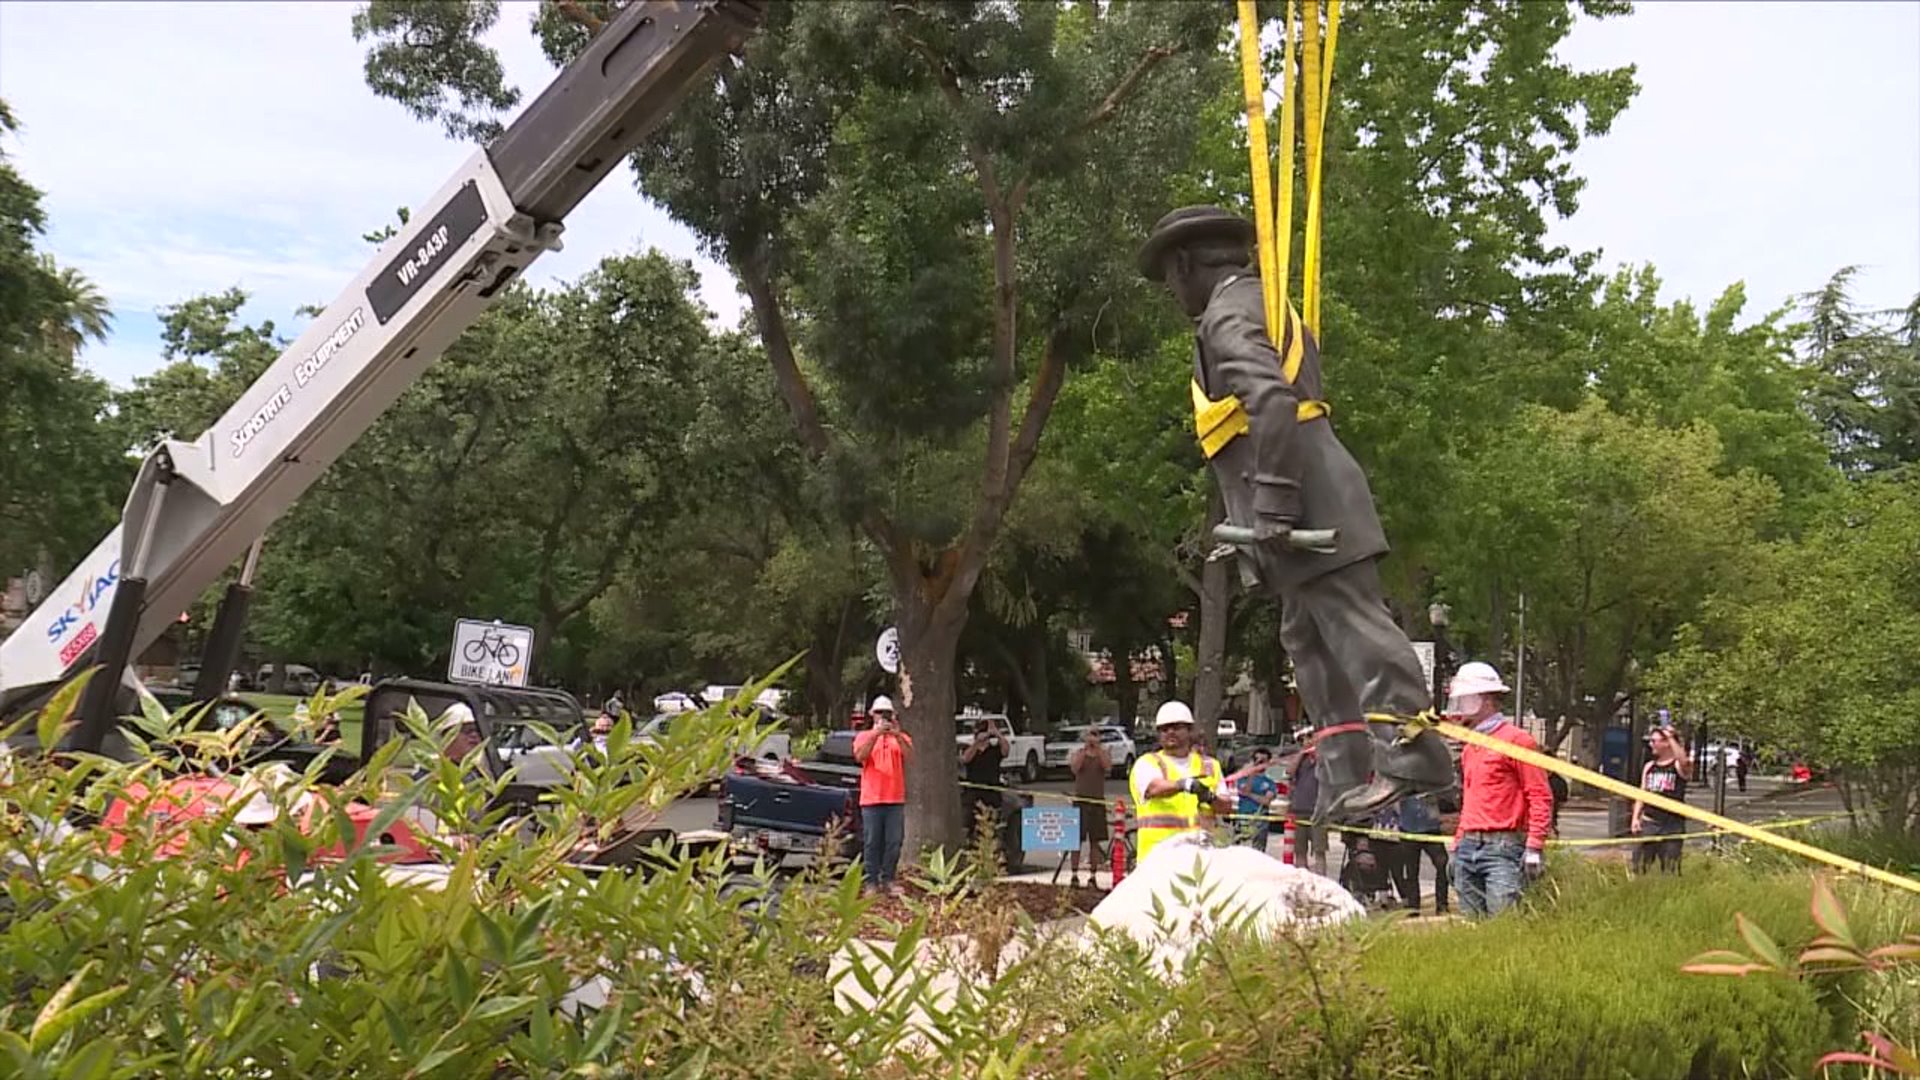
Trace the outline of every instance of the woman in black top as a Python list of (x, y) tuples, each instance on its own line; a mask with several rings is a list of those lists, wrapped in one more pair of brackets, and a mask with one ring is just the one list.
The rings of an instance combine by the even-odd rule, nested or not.
[[(1684, 803), (1692, 767), (1678, 738), (1669, 729), (1659, 728), (1649, 735), (1652, 758), (1644, 767), (1640, 785), (1642, 789)], [(1635, 802), (1629, 831), (1637, 837), (1672, 836), (1686, 831), (1686, 819), (1675, 813), (1640, 802)], [(1657, 862), (1661, 870), (1671, 872), (1679, 871), (1683, 840), (1677, 839), (1642, 839), (1633, 852), (1632, 867), (1635, 873), (1644, 872), (1650, 863)]]

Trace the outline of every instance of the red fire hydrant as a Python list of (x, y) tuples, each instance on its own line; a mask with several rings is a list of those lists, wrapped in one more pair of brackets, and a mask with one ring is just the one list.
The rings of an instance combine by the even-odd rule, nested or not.
[(1113, 814), (1110, 845), (1112, 886), (1117, 887), (1127, 874), (1127, 863), (1125, 839), (1127, 826), (1127, 813), (1125, 800), (1115, 799), (1113, 806)]

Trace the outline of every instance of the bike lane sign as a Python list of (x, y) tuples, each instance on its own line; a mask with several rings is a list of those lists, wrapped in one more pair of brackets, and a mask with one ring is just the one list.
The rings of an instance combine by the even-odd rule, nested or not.
[(449, 667), (449, 681), (461, 683), (525, 687), (533, 645), (533, 629), (526, 627), (481, 620), (457, 619)]

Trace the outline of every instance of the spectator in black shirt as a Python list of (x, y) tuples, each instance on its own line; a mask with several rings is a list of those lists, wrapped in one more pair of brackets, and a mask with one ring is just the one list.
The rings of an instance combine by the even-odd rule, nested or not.
[(965, 772), (969, 831), (976, 829), (982, 807), (995, 814), (995, 827), (997, 832), (997, 812), (1000, 805), (1000, 793), (995, 789), (1000, 782), (1002, 764), (1010, 749), (1010, 743), (993, 718), (984, 716), (976, 724), (972, 740), (961, 757)]

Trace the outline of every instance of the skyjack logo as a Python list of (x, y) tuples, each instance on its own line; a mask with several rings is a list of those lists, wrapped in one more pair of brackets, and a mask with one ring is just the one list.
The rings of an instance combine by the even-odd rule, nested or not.
[(53, 644), (59, 644), (75, 626), (84, 621), (86, 616), (96, 609), (103, 598), (118, 582), (118, 559), (112, 562), (104, 575), (97, 577), (89, 577), (83, 584), (78, 597), (72, 605), (58, 614), (46, 630), (47, 639)]
[(258, 434), (291, 402), (292, 388), (283, 384), (242, 426), (231, 433), (230, 438), (234, 457), (238, 458)]

